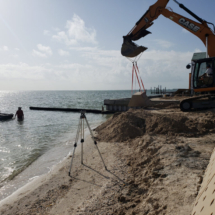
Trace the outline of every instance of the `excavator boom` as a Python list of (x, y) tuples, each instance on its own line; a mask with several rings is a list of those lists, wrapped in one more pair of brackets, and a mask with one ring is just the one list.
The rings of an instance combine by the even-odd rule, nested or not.
[(130, 36), (132, 40), (134, 39), (141, 29), (146, 29), (150, 27), (153, 23), (154, 20), (158, 18), (161, 13), (164, 8), (165, 10), (167, 3), (168, 5), (169, 0), (158, 0), (154, 5), (150, 6), (148, 10), (146, 12), (140, 19), (136, 24), (132, 30), (132, 32), (128, 32), (130, 33), (126, 36)]
[(147, 49), (146, 47), (136, 45), (133, 41), (139, 40), (140, 38), (152, 33), (145, 29), (147, 29), (153, 25), (153, 21), (158, 18), (161, 14), (167, 18), (173, 21), (190, 32), (198, 37), (204, 43), (207, 48), (208, 53), (209, 57), (215, 56), (215, 37), (214, 33), (208, 26), (207, 22), (202, 19), (195, 14), (183, 5), (174, 0), (179, 6), (200, 22), (200, 23), (194, 21), (181, 15), (167, 9), (166, 10), (166, 6), (170, 0), (158, 0), (154, 5), (150, 6), (146, 12), (127, 35), (123, 37), (124, 41), (122, 46), (121, 53), (123, 56), (130, 57), (134, 57)]
[(152, 32), (147, 31), (146, 29), (153, 25), (153, 21), (158, 18), (158, 17), (161, 13), (164, 8), (165, 10), (166, 5), (168, 4), (169, 0), (158, 0), (154, 5), (150, 6), (148, 10), (146, 12), (140, 19), (128, 34), (129, 35), (124, 36), (124, 41), (121, 50), (121, 54), (126, 57), (134, 57), (138, 55), (142, 52), (146, 50), (148, 48), (141, 46), (139, 46), (132, 42), (133, 41), (139, 40), (140, 38), (145, 36), (151, 33)]
[(208, 43), (208, 45), (207, 49), (209, 57), (214, 57), (215, 55), (215, 36), (211, 29), (209, 28), (207, 23), (206, 21), (202, 21), (202, 23), (199, 23), (192, 20), (181, 15), (171, 11), (165, 8), (162, 12), (162, 15), (179, 25), (184, 28), (191, 33), (198, 37), (204, 44), (206, 47)]

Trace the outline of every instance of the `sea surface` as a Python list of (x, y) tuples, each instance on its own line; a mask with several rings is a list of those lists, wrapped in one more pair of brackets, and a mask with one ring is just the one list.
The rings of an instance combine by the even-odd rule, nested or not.
[[(101, 110), (105, 98), (106, 99), (131, 98), (131, 91), (127, 91), (0, 91), (0, 112), (5, 113), (15, 113), (18, 107), (22, 107), (24, 114), (24, 121), (20, 122), (16, 120), (0, 121), (0, 200), (5, 198), (34, 178), (46, 173), (69, 154), (73, 150), (74, 138), (76, 134), (80, 113), (64, 112), (38, 111), (30, 110), (29, 106), (46, 107), (81, 108), (88, 109), (96, 109)], [(92, 129), (108, 119), (109, 115), (95, 114), (85, 114)], [(147, 91), (147, 95), (150, 95), (150, 91)]]

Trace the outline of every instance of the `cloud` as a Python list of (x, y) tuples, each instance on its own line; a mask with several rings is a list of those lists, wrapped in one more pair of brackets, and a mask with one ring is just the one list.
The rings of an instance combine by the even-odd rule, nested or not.
[(9, 49), (7, 46), (3, 46), (3, 50), (6, 51), (10, 50)]
[(155, 40), (154, 41), (163, 48), (169, 48), (175, 45), (171, 42), (163, 40), (157, 39)]
[(191, 33), (189, 31), (183, 28), (182, 31), (184, 33)]
[(51, 48), (47, 46), (44, 46), (40, 44), (37, 45), (38, 50), (33, 49), (32, 55), (35, 56), (39, 57), (46, 58), (49, 56), (51, 56), (53, 54)]
[(76, 45), (78, 44), (77, 40), (70, 38), (69, 37), (66, 32), (62, 31), (60, 33), (59, 31), (57, 35), (53, 35), (52, 38), (60, 42), (62, 42), (66, 44), (67, 46)]
[(37, 47), (38, 49), (44, 53), (46, 53), (48, 55), (52, 55), (52, 51), (50, 47), (41, 45), (42, 44), (38, 44)]
[[(204, 52), (198, 48), (196, 48), (194, 52), (196, 53), (199, 52)], [(206, 51), (207, 50), (203, 51), (206, 52)]]
[(65, 28), (67, 29), (64, 31), (60, 31), (55, 35), (52, 36), (52, 38), (60, 42), (64, 42), (67, 46), (78, 45), (83, 44), (81, 43), (97, 44), (96, 35), (96, 30), (93, 28), (89, 28), (85, 26), (85, 23), (78, 15), (74, 14), (72, 20), (67, 20)]
[(49, 36), (51, 35), (50, 31), (46, 30), (45, 31), (44, 29), (43, 34)]
[(59, 50), (58, 51), (59, 55), (62, 56), (68, 56), (69, 54), (69, 52), (67, 51), (65, 51), (61, 49)]
[[(77, 47), (70, 50), (74, 49), (78, 55), (82, 57), (81, 63), (74, 62), (74, 63), (69, 62), (60, 64), (43, 64), (36, 66), (29, 65), (24, 63), (14, 64), (0, 64), (0, 72), (1, 80), (10, 80), (10, 83), (18, 83), (17, 78), (20, 82), (22, 79), (32, 81), (33, 84), (27, 88), (32, 90), (39, 89), (84, 90), (93, 90), (106, 89), (110, 90), (117, 89), (130, 89), (131, 83), (132, 63), (122, 56), (119, 50), (103, 50), (98, 48), (86, 47)], [(147, 89), (159, 85), (169, 88), (188, 88), (189, 72), (186, 68), (186, 66), (191, 60), (193, 52), (182, 52), (157, 50), (145, 51), (138, 62), (138, 66), (144, 83)], [(35, 55), (42, 57), (46, 57), (46, 53), (41, 51), (33, 50)], [(40, 82), (42, 85), (35, 84)], [(37, 82), (33, 83), (35, 79)]]
[(39, 56), (37, 57), (47, 58), (47, 55), (44, 53), (42, 53), (38, 51), (33, 49), (33, 53), (32, 51), (33, 56)]
[(19, 49), (17, 48), (14, 49), (17, 51), (19, 51)]
[(39, 66), (31, 66), (25, 63), (21, 62), (17, 64), (0, 64), (0, 75), (2, 80), (13, 80), (11, 79), (18, 80), (16, 79), (23, 80), (39, 80), (44, 79), (46, 73), (51, 71), (52, 70)]
[[(62, 69), (66, 69), (70, 68), (72, 70), (78, 71), (79, 76), (82, 76), (82, 84), (87, 77), (88, 84), (97, 82), (103, 84), (106, 89), (118, 89), (120, 85), (122, 89), (129, 89), (131, 82), (131, 76), (132, 64), (126, 58), (122, 57), (119, 51), (113, 50), (103, 50), (96, 48), (83, 48), (79, 50), (82, 56), (82, 58), (86, 60), (88, 67), (88, 69), (79, 66), (79, 68), (75, 63), (74, 65), (68, 64), (63, 66)], [(138, 62), (139, 69), (145, 85), (147, 89), (148, 88), (162, 84), (164, 86), (162, 87), (175, 88), (179, 87), (184, 88), (188, 87), (189, 72), (186, 68), (186, 66), (191, 60), (193, 52), (186, 52), (166, 51), (152, 50), (144, 53)]]

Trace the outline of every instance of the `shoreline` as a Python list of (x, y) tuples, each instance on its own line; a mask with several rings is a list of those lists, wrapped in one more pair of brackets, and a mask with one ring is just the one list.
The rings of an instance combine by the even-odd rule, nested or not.
[[(72, 190), (73, 201), (74, 201), (73, 207), (75, 204), (78, 207), (84, 200), (92, 195), (96, 195), (97, 191), (106, 185), (110, 179), (110, 176), (114, 177), (114, 181), (116, 177), (106, 171), (96, 148), (89, 134), (85, 139), (84, 146), (84, 162), (88, 167), (81, 165), (80, 156), (81, 158), (81, 144), (78, 144), (75, 154), (74, 163), (72, 168), (71, 177), (68, 176), (68, 173), (71, 160), (71, 155), (70, 155), (48, 173), (38, 177), (31, 182), (26, 185), (18, 190), (10, 196), (0, 202), (0, 214), (10, 214), (17, 213), (17, 210), (21, 213), (20, 210), (25, 210), (27, 214), (37, 214), (36, 210), (37, 210), (37, 197), (40, 196), (39, 199), (44, 198), (45, 206), (48, 210), (50, 206), (55, 212), (53, 213), (59, 214), (62, 209), (63, 205), (61, 203), (60, 206), (53, 201), (61, 195), (61, 202), (70, 200), (64, 197), (64, 192), (68, 192), (67, 188), (83, 191), (80, 193), (76, 193), (74, 197)], [(107, 143), (100, 143), (99, 141), (98, 146), (103, 157), (106, 150), (111, 148), (111, 145)], [(105, 157), (105, 161), (109, 166), (114, 164), (113, 154), (109, 154), (108, 159)], [(44, 197), (48, 195), (53, 195), (56, 197)], [(72, 212), (67, 207), (68, 213)], [(39, 214), (43, 214), (44, 212), (40, 212), (38, 208)], [(55, 203), (57, 207), (55, 209)], [(36, 201), (36, 203), (31, 204)], [(20, 208), (19, 210), (16, 208)]]
[[(11, 177), (11, 175), (3, 181), (2, 182), (2, 187), (0, 187), (0, 192), (3, 197), (4, 198), (0, 198), (0, 203), (21, 189), (29, 184), (31, 184), (34, 180), (43, 176), (54, 170), (61, 163), (66, 159), (67, 159), (70, 154), (73, 150), (73, 145), (75, 138), (76, 132), (75, 132), (70, 135), (71, 136), (69, 139), (65, 138), (63, 139), (67, 141), (62, 144), (64, 145), (56, 146), (54, 148), (49, 150), (41, 156), (39, 157), (29, 165), (23, 170), (21, 171), (11, 179), (7, 179)], [(85, 129), (85, 135), (88, 136), (90, 135), (89, 130)], [(92, 130), (98, 126), (103, 122), (101, 122), (96, 125), (93, 126)], [(56, 154), (54, 161), (53, 159), (53, 153)], [(69, 154), (68, 152), (69, 149)], [(42, 164), (42, 169), (41, 167)]]
[[(0, 207), (4, 205), (5, 204), (11, 204), (15, 201), (19, 200), (20, 196), (24, 194), (27, 195), (42, 184), (45, 181), (50, 180), (50, 178), (58, 172), (59, 172), (59, 170), (67, 164), (67, 159), (69, 159), (71, 155), (70, 151), (69, 154), (65, 157), (58, 163), (53, 166), (52, 167), (48, 172), (38, 176), (35, 176), (33, 180), (30, 181), (25, 185), (21, 187), (17, 190), (11, 194), (11, 195), (0, 201)], [(78, 154), (80, 154), (80, 144), (78, 144), (77, 149), (76, 149)]]

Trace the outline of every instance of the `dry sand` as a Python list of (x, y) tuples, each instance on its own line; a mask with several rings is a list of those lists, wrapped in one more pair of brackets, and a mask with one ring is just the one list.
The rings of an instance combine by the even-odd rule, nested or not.
[(84, 162), (87, 166), (81, 165), (80, 158), (80, 144), (77, 148), (74, 160), (74, 165), (71, 173), (73, 177), (69, 177), (68, 173), (71, 157), (69, 157), (55, 168), (52, 172), (37, 179), (18, 191), (13, 195), (0, 203), (0, 215), (18, 215), (51, 214), (100, 215), (105, 214), (132, 215), (136, 214), (143, 215), (165, 214), (172, 215), (183, 215), (190, 214), (199, 189), (215, 143), (214, 112), (209, 110), (184, 113), (175, 107), (174, 109), (135, 110), (131, 110), (125, 113), (115, 114), (106, 122), (97, 128), (95, 132), (98, 140), (98, 146), (109, 171), (106, 171), (97, 150), (90, 137), (85, 140), (84, 147)]

